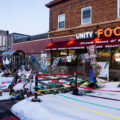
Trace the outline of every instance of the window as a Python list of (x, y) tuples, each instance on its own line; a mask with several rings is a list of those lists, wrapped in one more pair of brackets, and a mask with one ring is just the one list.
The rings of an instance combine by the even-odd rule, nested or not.
[(67, 56), (67, 50), (61, 50), (60, 52), (60, 56)]
[(6, 43), (6, 39), (4, 35), (3, 37), (3, 45), (4, 47)]
[(76, 50), (69, 50), (69, 56), (76, 55)]
[(91, 23), (91, 6), (83, 8), (81, 10), (81, 24), (84, 24)]
[(0, 36), (0, 46), (2, 46), (2, 36)]
[(61, 28), (65, 28), (65, 14), (60, 14), (62, 15), (58, 15), (58, 29)]
[(118, 4), (117, 2), (118, 6), (118, 9), (117, 14), (118, 12), (118, 17), (120, 17), (120, 0), (118, 0)]

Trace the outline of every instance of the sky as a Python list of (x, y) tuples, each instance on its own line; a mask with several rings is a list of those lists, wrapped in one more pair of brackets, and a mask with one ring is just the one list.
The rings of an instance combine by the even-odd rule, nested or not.
[(49, 31), (49, 9), (44, 5), (52, 0), (0, 0), (0, 30), (8, 30), (10, 34), (11, 33), (18, 33), (30, 35), (34, 35), (44, 33)]

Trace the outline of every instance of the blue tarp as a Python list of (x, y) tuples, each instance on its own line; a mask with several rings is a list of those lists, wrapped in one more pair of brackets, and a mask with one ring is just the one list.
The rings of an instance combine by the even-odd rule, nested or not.
[(11, 55), (16, 51), (6, 51), (1, 54), (3, 55)]

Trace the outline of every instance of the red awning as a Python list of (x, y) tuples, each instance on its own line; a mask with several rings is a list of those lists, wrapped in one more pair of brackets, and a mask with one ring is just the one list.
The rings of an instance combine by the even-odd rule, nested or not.
[(97, 48), (106, 48), (119, 47), (120, 45), (120, 37), (112, 37), (110, 38), (103, 38), (99, 39), (97, 38), (89, 40), (73, 40), (67, 41), (53, 42), (48, 45), (45, 49), (46, 50), (58, 50), (73, 49), (84, 49), (88, 47), (86, 46), (95, 45), (96, 45)]

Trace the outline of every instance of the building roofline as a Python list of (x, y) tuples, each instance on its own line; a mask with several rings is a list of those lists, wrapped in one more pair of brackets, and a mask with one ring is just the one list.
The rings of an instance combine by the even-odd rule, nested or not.
[(20, 33), (12, 32), (14, 33), (12, 33), (9, 35), (16, 34), (28, 36), (32, 36), (30, 35), (28, 35)]
[[(45, 5), (44, 5), (49, 8), (55, 5), (61, 3), (61, 2), (65, 2), (66, 0), (54, 0)], [(67, 1), (69, 1), (67, 0)]]

